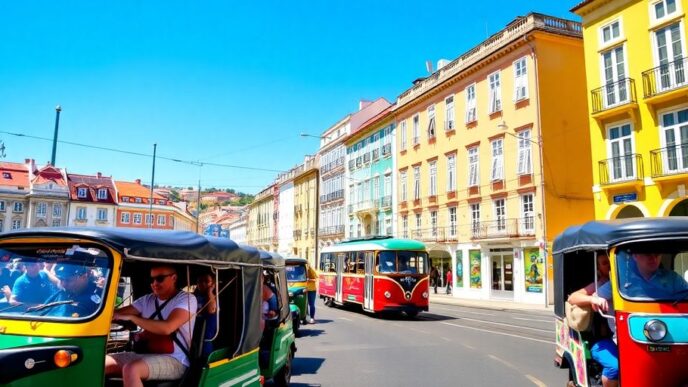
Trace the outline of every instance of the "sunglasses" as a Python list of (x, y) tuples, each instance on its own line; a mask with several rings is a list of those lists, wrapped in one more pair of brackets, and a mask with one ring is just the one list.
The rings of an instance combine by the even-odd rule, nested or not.
[(163, 274), (155, 276), (150, 276), (151, 282), (155, 282), (160, 283), (164, 282), (165, 278), (166, 278), (175, 274), (173, 273), (169, 273), (171, 274)]

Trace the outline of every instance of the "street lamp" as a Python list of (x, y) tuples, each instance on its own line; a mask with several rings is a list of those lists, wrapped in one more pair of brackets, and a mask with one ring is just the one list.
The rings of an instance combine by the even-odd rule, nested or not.
[(538, 140), (536, 141), (529, 138), (522, 137), (507, 131), (510, 127), (503, 121), (496, 127), (505, 133), (520, 140), (526, 140), (533, 144), (537, 145), (539, 154), (540, 184), (540, 194), (541, 212), (542, 216), (540, 220), (542, 232), (545, 267), (543, 275), (543, 288), (545, 299), (545, 306), (548, 306), (548, 283), (547, 244), (546, 218), (545, 197), (545, 185), (544, 172), (543, 155), (541, 131), (540, 127), (538, 127)]

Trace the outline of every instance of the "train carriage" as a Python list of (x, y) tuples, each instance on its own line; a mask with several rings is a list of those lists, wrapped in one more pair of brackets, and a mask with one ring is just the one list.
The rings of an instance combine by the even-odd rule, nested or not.
[(427, 311), (429, 302), (429, 275), (428, 255), (424, 244), (419, 241), (386, 237), (374, 237), (352, 240), (323, 248), (320, 255), (319, 268), (319, 296), (329, 305), (336, 304), (341, 305), (349, 303), (362, 305), (364, 310), (375, 313), (384, 312), (403, 312), (410, 316), (415, 316), (421, 311)]

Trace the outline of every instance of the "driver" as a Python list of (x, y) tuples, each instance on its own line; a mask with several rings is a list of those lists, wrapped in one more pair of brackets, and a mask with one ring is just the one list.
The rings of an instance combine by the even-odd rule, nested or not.
[(95, 282), (91, 277), (89, 268), (80, 265), (68, 264), (58, 264), (55, 269), (55, 275), (60, 281), (60, 285), (62, 289), (46, 300), (46, 304), (53, 302), (68, 301), (74, 301), (54, 307), (48, 314), (54, 316), (73, 317), (88, 316), (94, 313), (98, 309), (102, 302), (101, 295), (102, 289), (97, 286)]
[(680, 275), (673, 271), (660, 267), (661, 261), (661, 254), (654, 252), (637, 252), (632, 255), (636, 267), (629, 269), (625, 292), (632, 297), (669, 298), (673, 297), (676, 293), (688, 289), (688, 284)]

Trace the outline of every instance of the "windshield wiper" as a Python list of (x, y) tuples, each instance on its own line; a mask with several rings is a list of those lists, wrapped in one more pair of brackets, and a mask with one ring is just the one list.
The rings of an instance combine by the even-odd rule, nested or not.
[(49, 303), (39, 305), (27, 308), (25, 312), (24, 313), (32, 312), (37, 311), (56, 306), (74, 303), (76, 301), (72, 300), (65, 300), (63, 301), (57, 301)]
[(686, 295), (688, 295), (688, 289), (683, 289), (673, 294), (676, 296), (676, 297), (673, 303), (674, 306), (676, 306), (679, 302), (684, 300), (686, 299)]
[(2, 313), (8, 310), (24, 305), (23, 303), (18, 303), (5, 308), (1, 310), (0, 309), (0, 313)]

